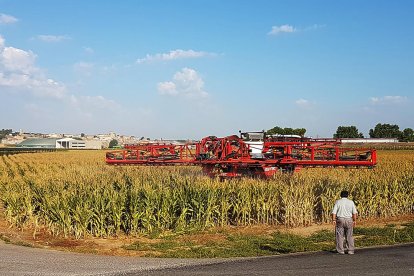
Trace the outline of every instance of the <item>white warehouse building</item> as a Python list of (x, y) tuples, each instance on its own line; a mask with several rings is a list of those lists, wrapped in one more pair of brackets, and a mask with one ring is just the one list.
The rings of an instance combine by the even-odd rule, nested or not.
[(102, 141), (96, 140), (79, 140), (71, 138), (33, 138), (25, 140), (16, 146), (18, 147), (31, 148), (46, 148), (67, 149), (102, 149)]

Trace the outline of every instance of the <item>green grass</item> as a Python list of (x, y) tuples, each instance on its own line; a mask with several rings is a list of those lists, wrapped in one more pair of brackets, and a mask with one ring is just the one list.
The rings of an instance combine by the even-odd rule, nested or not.
[(11, 242), (10, 238), (1, 233), (0, 234), (0, 240), (4, 241), (6, 243), (10, 243)]
[(5, 235), (1, 233), (0, 234), (0, 240), (4, 241), (6, 244), (10, 244), (22, 246), (27, 247), (33, 247), (33, 245), (27, 242), (23, 241), (16, 241), (12, 240), (8, 237)]
[(358, 245), (360, 246), (383, 245), (388, 245), (400, 243), (414, 242), (414, 222), (401, 225), (401, 228), (394, 226), (387, 225), (386, 227), (382, 228), (377, 227), (365, 228), (356, 228), (353, 234), (357, 237)]
[[(192, 258), (242, 257), (255, 256), (275, 255), (298, 252), (321, 251), (333, 251), (335, 248), (335, 237), (333, 231), (323, 230), (306, 237), (287, 233), (276, 232), (269, 236), (260, 236), (249, 234), (234, 234), (223, 232), (219, 232), (226, 238), (216, 241), (209, 241), (198, 244), (194, 241), (190, 241), (183, 235), (173, 235), (161, 238), (159, 242), (153, 243), (140, 243), (136, 242), (123, 247), (126, 249), (140, 251), (147, 257)], [(414, 242), (414, 221), (400, 226), (392, 225), (391, 224), (384, 227), (357, 227), (354, 231), (356, 246), (361, 247), (396, 244), (410, 242)]]

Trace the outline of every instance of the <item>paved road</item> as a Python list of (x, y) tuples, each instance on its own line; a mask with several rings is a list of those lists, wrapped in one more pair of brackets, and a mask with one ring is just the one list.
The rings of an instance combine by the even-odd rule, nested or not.
[(414, 244), (402, 246), (364, 249), (358, 250), (355, 255), (340, 255), (329, 252), (312, 253), (280, 256), (264, 257), (246, 260), (242, 260), (225, 263), (195, 266), (141, 273), (131, 273), (125, 275), (184, 275), (197, 275), (201, 276), (208, 275), (409, 275), (414, 276)]
[(15, 275), (121, 275), (129, 276), (136, 275), (254, 275), (333, 275), (337, 274), (354, 275), (414, 275), (414, 244), (392, 247), (364, 249), (358, 250), (355, 255), (337, 255), (329, 252), (325, 252), (243, 259), (203, 259), (199, 260), (187, 259), (162, 259), (127, 257), (102, 256), (72, 253), (10, 245), (0, 242), (0, 275), (4, 276)]

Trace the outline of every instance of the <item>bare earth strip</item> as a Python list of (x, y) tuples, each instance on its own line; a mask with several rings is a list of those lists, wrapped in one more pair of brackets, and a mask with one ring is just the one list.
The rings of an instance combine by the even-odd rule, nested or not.
[[(123, 246), (129, 245), (135, 242), (144, 243), (158, 243), (159, 239), (152, 239), (144, 237), (135, 237), (123, 235), (116, 237), (99, 238), (95, 237), (88, 237), (78, 240), (72, 237), (54, 236), (50, 235), (47, 230), (41, 230), (37, 232), (35, 237), (33, 237), (33, 230), (28, 229), (22, 230), (10, 227), (5, 220), (2, 212), (0, 210), (0, 238), (9, 241), (13, 244), (23, 245), (34, 247), (82, 253), (87, 253), (103, 255), (130, 256), (143, 256), (144, 252), (133, 250), (126, 250)], [(323, 230), (333, 230), (332, 224), (315, 224), (307, 227), (288, 228), (281, 226), (272, 226), (260, 225), (244, 227), (228, 227), (222, 230), (226, 233), (239, 234), (245, 234), (261, 236), (270, 235), (276, 231), (286, 232), (303, 236), (309, 236), (316, 232)], [(383, 219), (363, 220), (359, 221), (357, 226), (366, 227), (374, 226), (381, 227), (390, 224), (400, 225), (403, 223), (414, 220), (414, 214), (404, 216)], [(223, 238), (222, 234), (204, 232), (200, 233), (189, 234), (183, 237), (196, 243), (202, 245), (211, 241), (217, 241)]]

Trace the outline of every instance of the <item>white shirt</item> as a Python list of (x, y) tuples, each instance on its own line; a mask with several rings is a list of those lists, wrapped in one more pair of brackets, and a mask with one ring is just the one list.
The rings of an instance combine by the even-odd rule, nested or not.
[(349, 198), (342, 198), (339, 200), (337, 200), (332, 211), (332, 214), (335, 214), (337, 217), (342, 218), (352, 218), (352, 215), (357, 213), (356, 207), (353, 201), (348, 199)]

